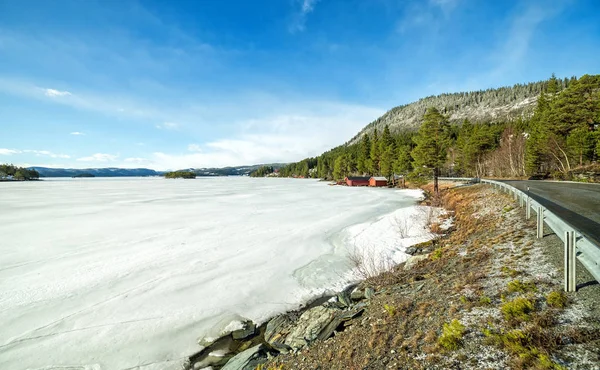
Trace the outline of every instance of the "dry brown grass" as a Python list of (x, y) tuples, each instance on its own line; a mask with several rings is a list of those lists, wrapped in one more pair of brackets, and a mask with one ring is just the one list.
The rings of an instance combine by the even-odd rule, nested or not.
[[(574, 341), (588, 342), (595, 332), (554, 332), (558, 310), (540, 304), (541, 299), (533, 300), (535, 306), (527, 320), (518, 324), (526, 339), (524, 348), (530, 352), (522, 352), (521, 347), (511, 344), (504, 332), (515, 329), (500, 314), (499, 307), (502, 303), (500, 295), (486, 291), (485, 284), (491, 273), (508, 281), (513, 280), (520, 272), (510, 267), (503, 271), (493, 265), (496, 251), (493, 247), (511, 240), (518, 241), (524, 234), (519, 231), (506, 231), (500, 227), (504, 222), (501, 210), (514, 201), (509, 197), (497, 193), (492, 199), (483, 197), (485, 186), (454, 188), (442, 183), (441, 197), (427, 199), (428, 204), (439, 205), (455, 212), (455, 231), (433, 243), (431, 250), (440, 250), (439, 258), (423, 260), (410, 271), (397, 268), (366, 280), (365, 284), (374, 288), (377, 292), (364, 316), (353, 321), (351, 328), (339, 333), (324, 344), (314, 346), (295, 355), (279, 356), (272, 364), (283, 364), (285, 369), (385, 369), (477, 368), (477, 360), (482, 344), (482, 330), (487, 327), (494, 327), (496, 340), (489, 344), (509, 354), (508, 366), (518, 369), (528, 367), (535, 368), (552, 362), (548, 356), (561, 344), (560, 338)], [(464, 345), (453, 356), (443, 355), (438, 341), (444, 325), (462, 317), (476, 307), (497, 310), (497, 316), (484, 316), (466, 326)], [(491, 200), (500, 212), (483, 212)], [(394, 308), (395, 314), (391, 316), (385, 306)]]

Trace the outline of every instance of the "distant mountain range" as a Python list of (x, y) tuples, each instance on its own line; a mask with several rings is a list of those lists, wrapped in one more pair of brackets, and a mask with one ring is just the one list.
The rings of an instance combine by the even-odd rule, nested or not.
[[(28, 167), (37, 171), (41, 177), (71, 177), (85, 175), (92, 175), (95, 177), (138, 177), (163, 176), (166, 171), (157, 171), (145, 168), (130, 169), (116, 168), (98, 168), (76, 169), (37, 167)], [(195, 168), (183, 169), (186, 171), (192, 171), (198, 176), (244, 176), (264, 165), (260, 165), (242, 166), (218, 168)], [(285, 164), (266, 164), (277, 169)]]
[(96, 177), (137, 177), (160, 176), (162, 173), (151, 169), (142, 168), (134, 169), (112, 168), (98, 168), (76, 169), (53, 168), (39, 167), (29, 167), (29, 169), (35, 169), (40, 175), (40, 177), (69, 177), (78, 176), (86, 174), (90, 174)]

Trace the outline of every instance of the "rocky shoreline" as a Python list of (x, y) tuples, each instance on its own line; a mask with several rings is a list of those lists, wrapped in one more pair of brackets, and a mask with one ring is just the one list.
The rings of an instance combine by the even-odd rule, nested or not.
[[(201, 338), (198, 342), (203, 349), (189, 357), (185, 370), (254, 370), (260, 365), (281, 354), (295, 353), (317, 341), (324, 341), (351, 326), (359, 319), (368, 307), (373, 297), (378, 293), (363, 281), (349, 286), (339, 293), (319, 298), (309, 303), (300, 309), (275, 316), (260, 326), (250, 320), (238, 322), (235, 330), (228, 330), (215, 338)], [(407, 270), (429, 255), (414, 255), (403, 264)], [(407, 252), (416, 253), (428, 250), (412, 246)]]
[[(453, 231), (442, 238), (407, 249), (412, 257), (388, 271), (348, 287), (334, 296), (324, 297), (299, 310), (279, 315), (258, 326), (251, 322), (240, 322), (218, 338), (198, 342), (206, 348), (189, 358), (186, 369), (262, 370), (371, 369), (507, 369), (598, 369), (600, 342), (600, 322), (595, 305), (599, 292), (596, 286), (587, 286), (574, 295), (562, 292), (560, 261), (554, 264), (548, 256), (549, 240), (536, 238), (535, 229), (512, 198), (483, 185), (447, 189), (442, 198), (444, 208), (455, 212)], [(580, 275), (581, 282), (590, 277)]]

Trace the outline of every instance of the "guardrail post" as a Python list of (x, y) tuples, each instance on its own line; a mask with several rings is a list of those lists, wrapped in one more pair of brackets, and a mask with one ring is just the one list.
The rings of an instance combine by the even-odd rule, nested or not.
[(576, 291), (576, 254), (575, 235), (575, 231), (565, 231), (564, 256), (564, 287), (565, 291), (570, 292)]
[(529, 220), (531, 216), (531, 198), (528, 196), (526, 200), (526, 219)]
[(524, 199), (522, 194), (520, 193), (518, 193), (519, 204), (520, 208), (523, 208), (524, 203)]
[(544, 225), (543, 207), (539, 206), (538, 205), (537, 212), (537, 238), (543, 238), (543, 230), (544, 228), (543, 223)]
[(518, 193), (517, 195), (517, 191), (515, 188), (513, 191), (514, 196), (514, 200), (517, 201)]

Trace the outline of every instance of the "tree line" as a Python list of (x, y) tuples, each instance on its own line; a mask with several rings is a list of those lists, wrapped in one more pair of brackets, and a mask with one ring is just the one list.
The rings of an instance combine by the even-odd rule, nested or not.
[(266, 166), (266, 165), (260, 167), (253, 171), (248, 175), (251, 177), (264, 177), (268, 175), (273, 173), (276, 169), (272, 166)]
[(379, 176), (406, 175), (415, 179), (437, 175), (485, 177), (522, 177), (529, 176), (568, 179), (574, 170), (597, 162), (600, 157), (600, 75), (585, 75), (578, 79), (558, 79), (553, 75), (549, 80), (533, 85), (522, 85), (541, 89), (533, 114), (505, 121), (471, 122), (467, 119), (460, 123), (450, 123), (444, 108), (429, 107), (424, 114), (418, 131), (408, 130), (392, 133), (386, 124), (381, 131), (376, 128), (370, 133), (364, 132), (359, 138), (313, 158), (309, 158), (281, 167), (279, 171), (281, 176), (308, 177), (338, 180), (350, 175)]
[(194, 179), (196, 178), (196, 174), (194, 172), (190, 171), (171, 171), (173, 172), (168, 172), (164, 174), (165, 178), (170, 179), (180, 178), (189, 179)]
[(39, 179), (40, 175), (36, 170), (19, 167), (15, 166), (11, 164), (0, 164), (0, 179), (8, 178), (9, 176), (17, 180), (35, 180)]

